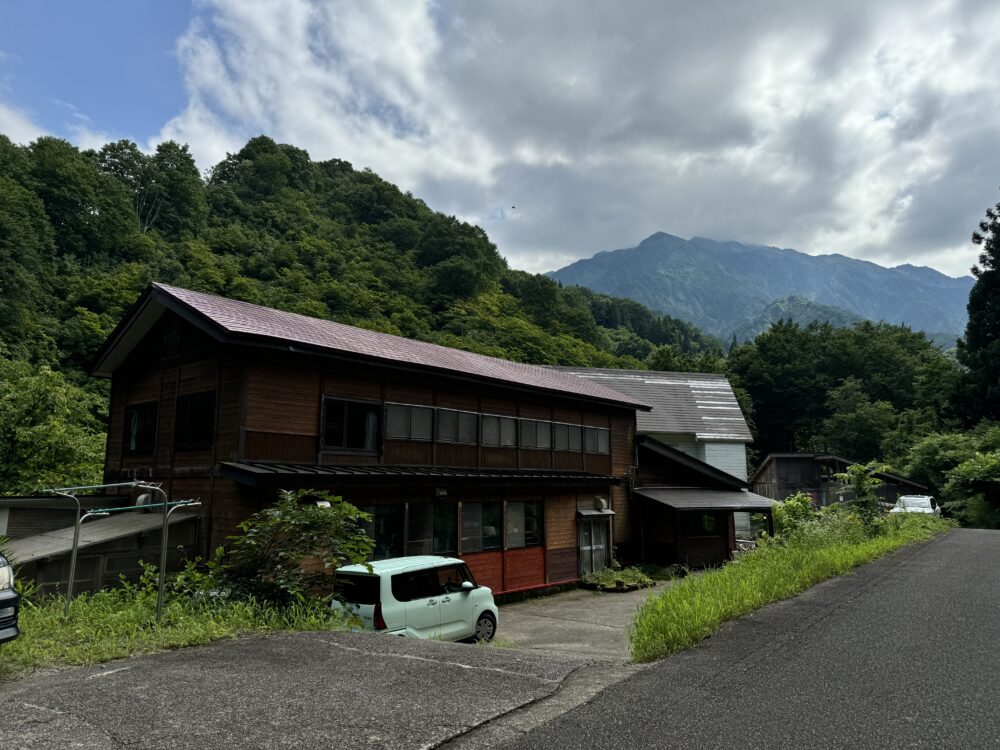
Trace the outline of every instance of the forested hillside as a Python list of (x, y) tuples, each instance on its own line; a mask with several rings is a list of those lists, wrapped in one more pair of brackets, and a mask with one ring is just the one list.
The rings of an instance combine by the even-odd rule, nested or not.
[(153, 280), (505, 358), (534, 363), (642, 367), (648, 358), (665, 351), (683, 367), (718, 367), (721, 345), (686, 323), (650, 312), (639, 304), (559, 284), (543, 276), (511, 270), (482, 229), (441, 214), (372, 173), (339, 160), (313, 162), (305, 151), (259, 136), (215, 166), (204, 180), (185, 146), (165, 141), (149, 156), (127, 140), (109, 144), (97, 151), (82, 151), (62, 140), (44, 137), (23, 148), (0, 135), (0, 492), (38, 485), (60, 466), (62, 481), (90, 478), (103, 450), (102, 424), (107, 384), (88, 377), (85, 369), (103, 340), (144, 287)]

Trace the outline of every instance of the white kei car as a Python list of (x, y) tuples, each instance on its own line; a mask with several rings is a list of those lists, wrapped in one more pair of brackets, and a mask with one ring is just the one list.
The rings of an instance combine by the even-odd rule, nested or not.
[(497, 631), (498, 611), (489, 587), (477, 585), (466, 564), (461, 559), (436, 556), (409, 556), (376, 561), (366, 565), (352, 565), (341, 568), (336, 572), (334, 608), (343, 609), (358, 616), (364, 628), (395, 635), (427, 639), (490, 641)]
[(890, 513), (912, 513), (931, 514), (937, 516), (941, 516), (941, 509), (933, 496), (923, 495), (903, 495), (898, 497), (896, 504), (891, 508)]

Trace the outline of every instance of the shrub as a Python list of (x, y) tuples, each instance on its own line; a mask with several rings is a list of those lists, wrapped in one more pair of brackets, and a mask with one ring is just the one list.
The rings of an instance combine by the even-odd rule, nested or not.
[[(317, 595), (328, 599), (332, 594), (335, 570), (345, 565), (364, 563), (375, 545), (361, 525), (371, 517), (340, 497), (313, 490), (281, 491), (279, 502), (255, 514), (239, 525), (242, 535), (231, 537), (227, 552), (216, 563), (223, 582), (237, 597), (250, 597), (277, 604), (301, 603)], [(316, 500), (328, 503), (328, 507), (319, 506)]]

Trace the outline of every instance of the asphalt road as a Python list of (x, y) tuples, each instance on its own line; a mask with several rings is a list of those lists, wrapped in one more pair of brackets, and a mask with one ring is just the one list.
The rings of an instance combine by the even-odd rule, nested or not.
[[(514, 748), (775, 748), (1000, 747), (1000, 532), (960, 530), (863, 567), (856, 574), (826, 582), (796, 598), (770, 606), (729, 625), (699, 647), (666, 660), (603, 691), (593, 700), (503, 746)], [(477, 747), (474, 733), (455, 743), (455, 747)]]

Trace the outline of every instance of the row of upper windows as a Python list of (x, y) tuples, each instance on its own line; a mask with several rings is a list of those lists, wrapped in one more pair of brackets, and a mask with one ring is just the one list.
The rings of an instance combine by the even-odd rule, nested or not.
[[(610, 429), (538, 420), (517, 418), (463, 411), (394, 403), (384, 405), (385, 435), (387, 439), (428, 442), (432, 441), (487, 446), (552, 450), (610, 454)], [(375, 450), (379, 439), (382, 408), (380, 404), (327, 398), (324, 402), (324, 447), (360, 450)]]
[[(384, 406), (385, 438), (398, 440), (429, 441), (475, 445), (608, 454), (610, 450), (610, 430), (602, 428), (412, 405), (389, 403)], [(382, 404), (326, 398), (323, 403), (323, 447), (376, 451), (382, 433), (383, 409)], [(176, 450), (199, 450), (211, 447), (214, 437), (215, 391), (181, 395), (176, 400), (174, 446)], [(124, 451), (131, 456), (151, 453), (155, 444), (159, 406), (155, 401), (127, 406), (125, 410)]]

